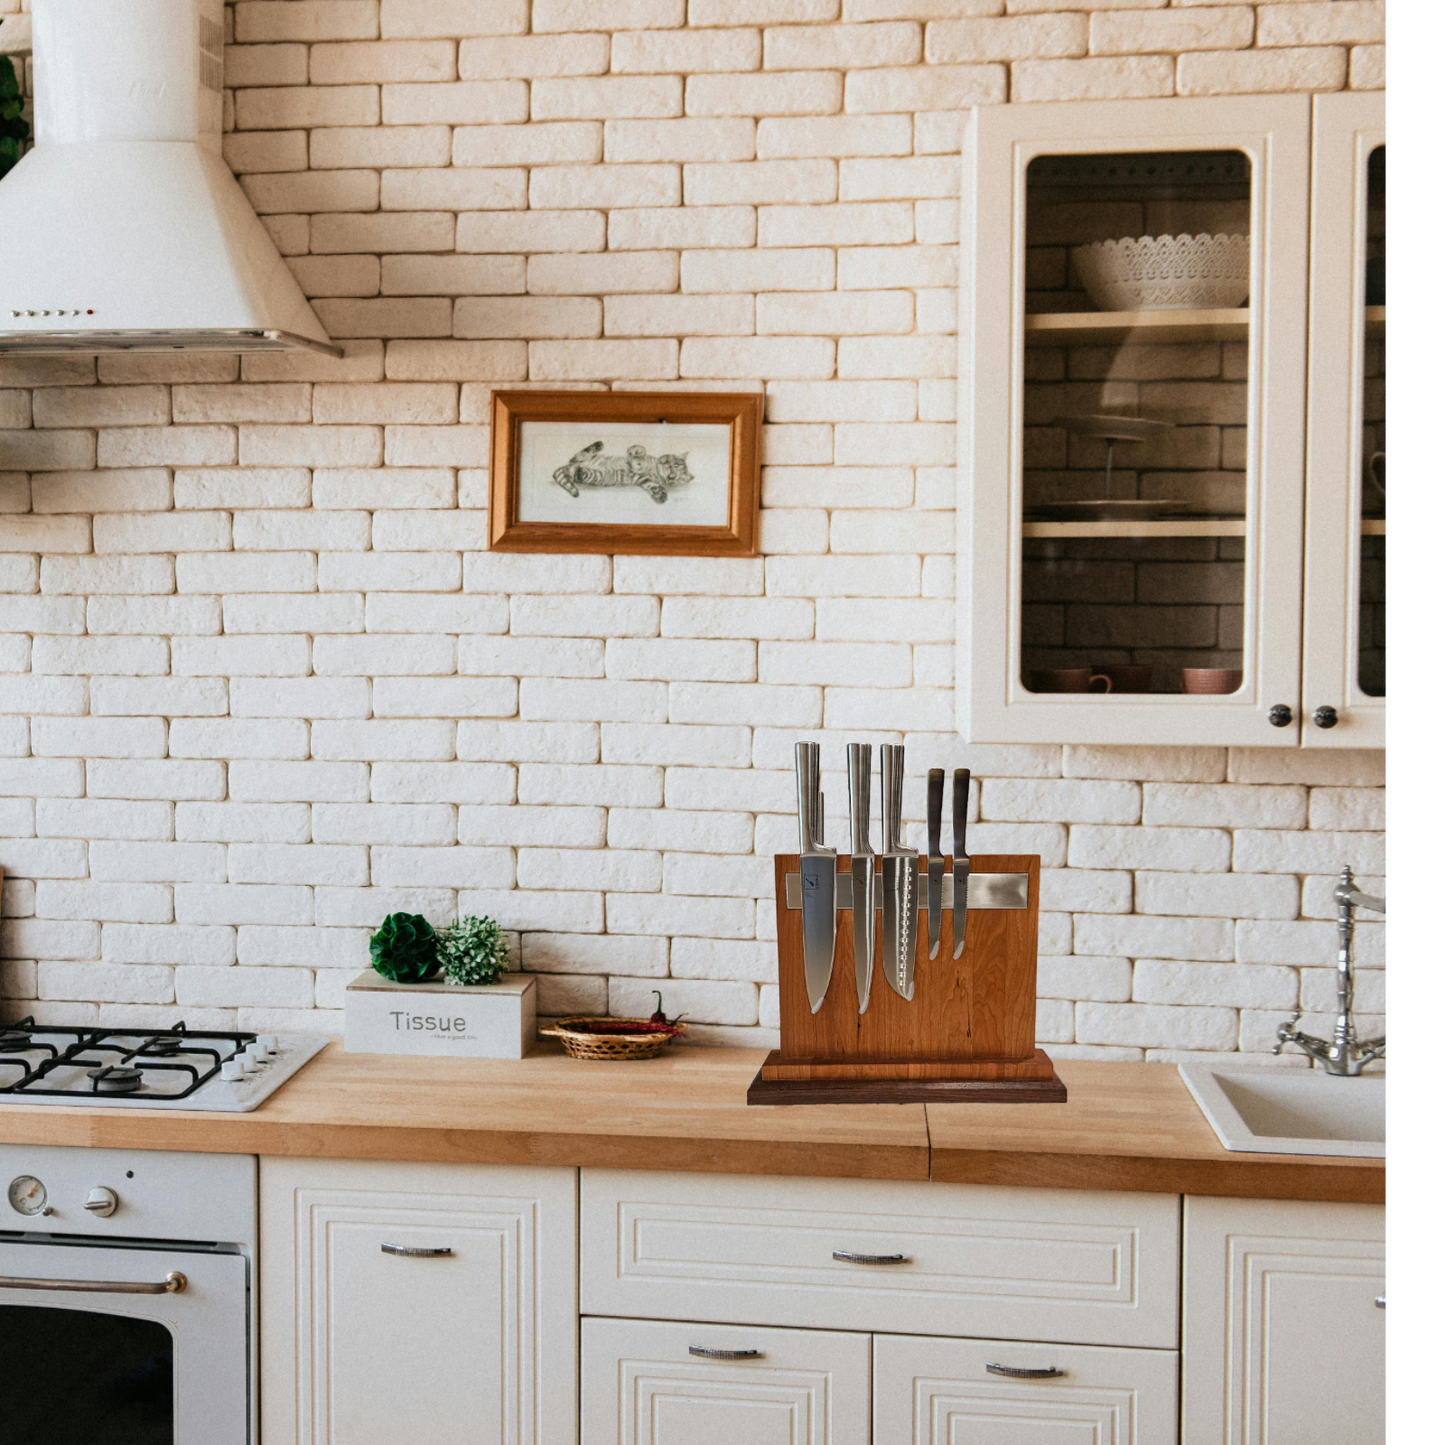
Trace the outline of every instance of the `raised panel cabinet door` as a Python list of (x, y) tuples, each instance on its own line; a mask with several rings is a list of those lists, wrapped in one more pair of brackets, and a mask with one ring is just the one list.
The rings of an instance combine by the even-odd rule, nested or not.
[(811, 1328), (1032, 1339), (1175, 1348), (1177, 1344), (1179, 1196), (908, 1182), (766, 1178), (583, 1169), (582, 1174), (582, 1309), (589, 1314), (657, 1318), (678, 1313), (683, 1299), (689, 1318)]
[(1385, 1315), (1375, 1302), (1385, 1294), (1383, 1206), (1191, 1197), (1186, 1198), (1183, 1359), (1183, 1445), (1384, 1445)]
[(879, 1445), (1175, 1445), (1177, 1438), (1178, 1353), (1174, 1352), (980, 1340), (957, 1340), (879, 1335), (874, 1338), (874, 1441)]
[(575, 1440), (576, 1382), (575, 1170), (319, 1160), (261, 1159), (261, 1295), (262, 1417), (267, 1445), (392, 1445), (418, 1439), (430, 1445), (571, 1445)]
[(591, 1318), (582, 1321), (583, 1388), (582, 1445), (869, 1445), (870, 1336), (865, 1334)]

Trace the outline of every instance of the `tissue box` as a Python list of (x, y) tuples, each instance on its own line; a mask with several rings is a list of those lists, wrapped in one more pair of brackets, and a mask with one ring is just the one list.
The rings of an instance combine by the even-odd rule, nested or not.
[(368, 969), (348, 984), (345, 996), (345, 1045), (347, 1052), (518, 1059), (525, 1055), (536, 1036), (536, 979), (529, 975), (509, 974), (490, 985), (458, 986), (439, 980), (420, 983), (398, 983)]

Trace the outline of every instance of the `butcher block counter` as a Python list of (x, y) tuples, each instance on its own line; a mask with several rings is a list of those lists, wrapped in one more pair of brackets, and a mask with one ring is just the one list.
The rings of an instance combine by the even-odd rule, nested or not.
[(1057, 1068), (1070, 1093), (1066, 1104), (966, 1104), (748, 1107), (745, 1093), (766, 1055), (764, 1050), (678, 1048), (653, 1061), (595, 1063), (569, 1059), (549, 1041), (518, 1062), (351, 1054), (334, 1043), (255, 1111), (243, 1114), (58, 1106), (0, 1105), (0, 1142), (306, 1157), (543, 1165), (966, 1183), (1372, 1203), (1383, 1202), (1385, 1172), (1382, 1160), (1243, 1154), (1224, 1151), (1172, 1064), (1059, 1061)]

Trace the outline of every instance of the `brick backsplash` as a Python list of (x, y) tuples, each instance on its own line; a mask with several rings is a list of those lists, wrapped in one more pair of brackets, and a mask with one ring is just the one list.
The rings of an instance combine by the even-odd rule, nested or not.
[[(925, 769), (973, 767), (973, 849), (1042, 855), (1039, 1038), (1058, 1056), (1181, 1059), (1196, 1051), (1262, 1053), (1296, 1004), (1316, 1026), (1332, 1006), (1331, 873), (1349, 862), (1371, 886), (1384, 881), (1383, 755), (1216, 748), (965, 746), (951, 730), (959, 111), (971, 104), (1383, 86), (1383, 5), (1376, 0), (1204, 5), (1133, 0), (241, 0), (228, 11), (226, 156), (346, 356), (0, 360), (0, 988), (8, 1017), (339, 1030), (342, 989), (388, 910), (491, 912), (511, 931), (546, 1012), (650, 1010), (654, 986), (705, 1042), (770, 1043), (777, 1024), (770, 853), (796, 847), (790, 751), (799, 736), (822, 740), (831, 842), (842, 844), (845, 740), (907, 744), (909, 840), (919, 845)], [(490, 390), (525, 384), (766, 390), (763, 546), (758, 560), (494, 556), (484, 550)], [(1383, 1011), (1383, 927), (1361, 920), (1359, 1002), (1371, 1027)], [(1184, 604), (1230, 568), (1227, 550), (1158, 576)], [(1063, 453), (1044, 425), (1031, 462), (1043, 484), (1098, 457)], [(20, 0), (0, 0), (0, 50), (29, 49)], [(1219, 392), (1213, 446), (1226, 448), (1233, 399)], [(1209, 376), (1231, 377), (1229, 344), (1212, 347)], [(1229, 608), (1210, 601), (1215, 639), (1227, 636)], [(1043, 598), (1058, 614), (1090, 597)]]

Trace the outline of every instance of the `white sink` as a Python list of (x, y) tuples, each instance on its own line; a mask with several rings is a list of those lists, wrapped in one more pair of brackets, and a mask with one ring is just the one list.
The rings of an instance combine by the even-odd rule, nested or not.
[(1373, 1158), (1385, 1158), (1385, 1076), (1337, 1077), (1316, 1069), (1254, 1069), (1192, 1064), (1180, 1066), (1180, 1074), (1223, 1146), (1232, 1151)]

